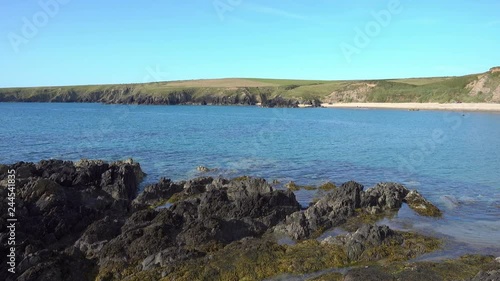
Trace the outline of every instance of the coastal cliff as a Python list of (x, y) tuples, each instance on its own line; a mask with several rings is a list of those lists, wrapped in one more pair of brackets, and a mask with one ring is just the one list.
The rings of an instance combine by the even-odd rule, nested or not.
[(290, 98), (286, 98), (272, 93), (273, 89), (265, 88), (210, 89), (187, 88), (181, 89), (170, 89), (166, 92), (159, 94), (153, 91), (151, 92), (132, 85), (126, 86), (103, 86), (96, 89), (89, 90), (84, 87), (80, 87), (68, 88), (64, 87), (58, 88), (46, 88), (34, 90), (22, 89), (0, 89), (0, 102), (63, 102), (86, 103), (122, 104), (167, 105), (260, 105), (264, 107), (297, 107), (301, 104), (320, 106), (320, 101), (316, 99), (309, 100)]
[(16, 88), (0, 88), (0, 102), (81, 102), (119, 104), (187, 105), (260, 105), (264, 107), (316, 107), (324, 103), (351, 103), (355, 102), (398, 103), (408, 102), (423, 103), (500, 103), (500, 73), (497, 67), (493, 67), (488, 72), (457, 77), (416, 78), (400, 79), (345, 81), (257, 79), (221, 79), (161, 82), (140, 84), (101, 85), (52, 87)]

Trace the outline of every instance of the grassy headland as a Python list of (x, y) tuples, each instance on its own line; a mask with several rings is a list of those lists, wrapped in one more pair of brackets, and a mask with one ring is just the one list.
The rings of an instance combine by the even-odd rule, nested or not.
[(270, 79), (240, 78), (176, 81), (137, 84), (124, 84), (50, 87), (10, 88), (0, 88), (0, 102), (16, 101), (21, 102), (91, 102), (114, 103), (159, 104), (241, 104), (250, 105), (260, 103), (265, 106), (294, 106), (298, 104), (345, 103), (358, 102), (397, 103), (405, 102), (428, 103), (432, 102), (439, 103), (500, 103), (500, 68), (492, 68), (489, 72), (456, 77), (413, 78), (405, 79), (344, 81)]

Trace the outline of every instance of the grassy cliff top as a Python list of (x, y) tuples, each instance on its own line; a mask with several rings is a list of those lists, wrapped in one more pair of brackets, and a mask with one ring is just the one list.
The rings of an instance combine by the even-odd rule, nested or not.
[(191, 96), (199, 98), (206, 95), (226, 97), (244, 92), (250, 95), (259, 95), (264, 94), (271, 98), (278, 96), (289, 99), (304, 100), (317, 99), (325, 103), (346, 102), (481, 102), (500, 103), (500, 71), (496, 68), (491, 68), (489, 72), (456, 77), (443, 77), (371, 80), (330, 81), (322, 80), (298, 80), (276, 79), (242, 78), (234, 78), (176, 81), (135, 84), (98, 85), (46, 87), (14, 88), (0, 88), (0, 98), (11, 97), (12, 100), (43, 96), (52, 99), (60, 95), (71, 95), (81, 97), (85, 97), (108, 92), (118, 92), (124, 96), (146, 96), (159, 97), (188, 91)]

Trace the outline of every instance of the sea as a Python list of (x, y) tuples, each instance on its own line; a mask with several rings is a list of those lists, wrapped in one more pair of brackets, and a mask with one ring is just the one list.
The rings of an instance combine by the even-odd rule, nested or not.
[[(0, 103), (0, 163), (9, 164), (21, 161), (37, 162), (43, 159), (79, 160), (83, 158), (113, 161), (131, 158), (140, 163), (147, 175), (141, 188), (164, 177), (177, 181), (201, 176), (226, 177), (230, 178), (245, 175), (264, 178), (270, 182), (278, 182), (277, 188), (291, 181), (301, 185), (319, 185), (329, 181), (339, 185), (347, 181), (354, 180), (369, 188), (380, 182), (399, 182), (411, 189), (417, 190), (441, 209), (445, 215), (441, 218), (420, 217), (407, 207), (402, 208), (397, 215), (377, 222), (401, 230), (410, 230), (439, 237), (446, 241), (442, 250), (424, 257), (430, 259), (454, 257), (467, 253), (500, 255), (500, 114), (496, 113), (361, 109), (305, 108), (262, 108), (254, 106), (188, 106), (116, 105), (77, 103)], [(306, 206), (314, 199), (325, 195), (320, 192), (302, 190), (295, 193), (302, 206)], [(209, 168), (212, 172), (204, 173), (197, 170), (198, 165)]]

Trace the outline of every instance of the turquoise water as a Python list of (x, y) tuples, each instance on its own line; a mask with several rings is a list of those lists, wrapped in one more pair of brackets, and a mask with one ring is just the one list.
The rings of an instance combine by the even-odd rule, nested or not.
[[(113, 160), (132, 158), (140, 162), (148, 176), (145, 183), (152, 182), (163, 176), (178, 180), (199, 176), (195, 168), (200, 165), (218, 169), (211, 175), (236, 176), (246, 174), (284, 182), (292, 180), (300, 184), (319, 184), (325, 181), (332, 181), (338, 184), (353, 179), (368, 187), (382, 181), (396, 181), (418, 190), (444, 211), (445, 217), (440, 220), (420, 218), (404, 208), (397, 217), (383, 221), (399, 228), (412, 228), (447, 236), (458, 245), (481, 252), (500, 253), (500, 114), (426, 111), (323, 109), (270, 109), (254, 107), (180, 106), (150, 106), (83, 104), (0, 103), (0, 164), (53, 158), (75, 160), (82, 158)], [(315, 194), (301, 190), (297, 195), (302, 204), (306, 205)]]

